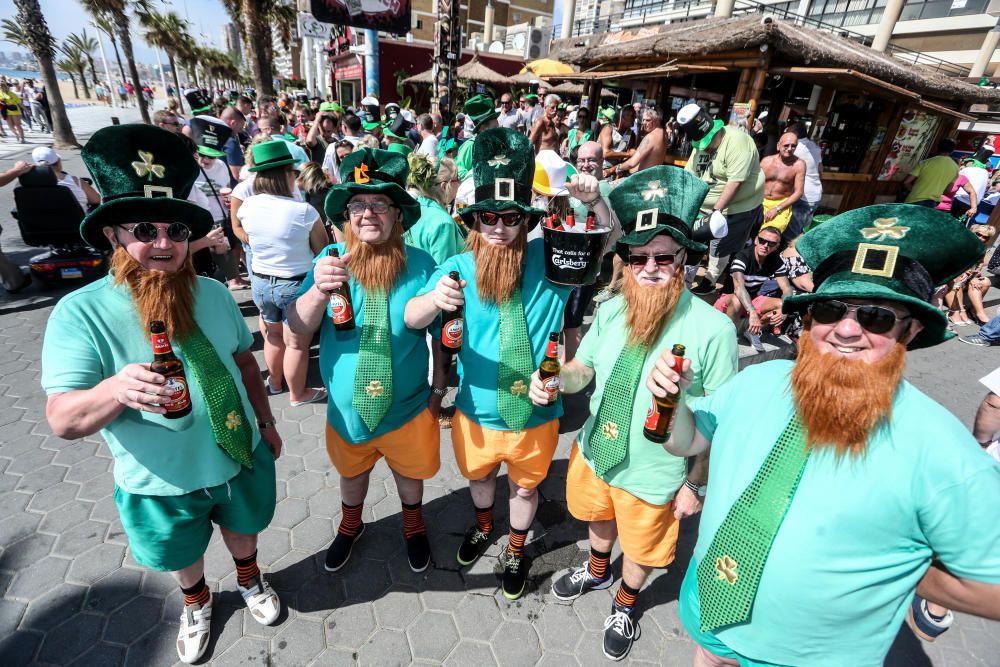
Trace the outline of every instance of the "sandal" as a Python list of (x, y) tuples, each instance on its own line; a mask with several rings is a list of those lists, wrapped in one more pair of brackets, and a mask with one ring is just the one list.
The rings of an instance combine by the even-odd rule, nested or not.
[(324, 388), (313, 388), (312, 391), (314, 392), (311, 398), (301, 401), (294, 401), (290, 402), (290, 407), (296, 407), (320, 401), (327, 397), (327, 390)]
[(274, 389), (270, 383), (269, 380), (265, 380), (266, 391), (268, 396), (274, 396), (282, 393), (284, 388), (279, 387), (278, 389)]
[[(951, 310), (948, 316), (948, 319), (951, 324), (960, 327), (965, 326), (969, 326), (973, 323), (964, 317), (966, 311), (962, 310)], [(953, 318), (958, 314), (963, 318), (957, 320)]]

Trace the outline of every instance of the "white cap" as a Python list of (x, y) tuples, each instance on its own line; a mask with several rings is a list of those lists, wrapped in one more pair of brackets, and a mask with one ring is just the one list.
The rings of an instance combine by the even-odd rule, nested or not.
[(676, 116), (678, 123), (683, 125), (688, 123), (703, 109), (697, 104), (691, 103), (682, 107), (678, 112)]
[(376, 97), (372, 96), (365, 96), (361, 101), (361, 106), (376, 106), (376, 107), (380, 106), (380, 102)]
[(31, 154), (33, 163), (44, 163), (49, 165), (53, 165), (57, 162), (61, 160), (61, 156), (55, 152), (54, 148), (48, 147), (36, 147)]

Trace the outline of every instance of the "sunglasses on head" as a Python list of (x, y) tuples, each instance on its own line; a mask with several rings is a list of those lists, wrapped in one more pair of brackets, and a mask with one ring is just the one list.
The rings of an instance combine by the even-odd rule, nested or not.
[(480, 223), (490, 226), (494, 226), (501, 223), (506, 227), (514, 227), (520, 224), (524, 218), (524, 214), (519, 211), (511, 211), (499, 213), (495, 212), (484, 211), (477, 214)]
[[(123, 225), (118, 225), (129, 232), (138, 241), (144, 243), (150, 243), (156, 240), (159, 233), (159, 228), (153, 223), (147, 222), (135, 223), (130, 227)], [(189, 227), (183, 223), (175, 222), (170, 224), (165, 228), (166, 235), (170, 241), (177, 243), (185, 242), (189, 239), (191, 232)]]
[(675, 261), (676, 253), (669, 254), (665, 253), (661, 254), (649, 254), (631, 253), (628, 260), (630, 265), (635, 268), (642, 268), (646, 266), (651, 257), (658, 267), (664, 268), (672, 265)]
[(781, 241), (777, 240), (771, 240), (763, 238), (758, 236), (756, 240), (758, 244), (768, 247), (777, 247)]
[(849, 312), (854, 312), (859, 325), (867, 331), (876, 334), (883, 334), (889, 331), (899, 322), (904, 322), (913, 318), (912, 315), (901, 316), (890, 308), (881, 306), (849, 304), (838, 300), (828, 300), (814, 303), (809, 307), (809, 313), (814, 321), (821, 324), (835, 324), (845, 317)]

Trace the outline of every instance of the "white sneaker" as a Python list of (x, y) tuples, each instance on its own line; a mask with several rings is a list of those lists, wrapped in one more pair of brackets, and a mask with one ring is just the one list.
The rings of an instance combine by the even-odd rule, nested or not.
[(177, 647), (178, 655), (181, 661), (187, 664), (191, 664), (199, 660), (206, 651), (209, 639), (212, 608), (211, 598), (205, 606), (193, 605), (185, 606), (180, 617), (180, 627), (178, 632)]
[(278, 618), (281, 608), (279, 597), (266, 581), (259, 577), (252, 580), (250, 588), (244, 588), (238, 584), (238, 588), (246, 603), (254, 620), (263, 625), (270, 625)]

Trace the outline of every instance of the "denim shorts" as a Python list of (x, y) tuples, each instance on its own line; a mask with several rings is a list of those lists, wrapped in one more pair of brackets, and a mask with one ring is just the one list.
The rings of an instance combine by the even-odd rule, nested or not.
[(298, 293), (303, 280), (287, 280), (279, 278), (263, 278), (251, 273), (251, 287), (253, 300), (265, 322), (269, 324), (274, 324), (287, 322), (287, 309)]

